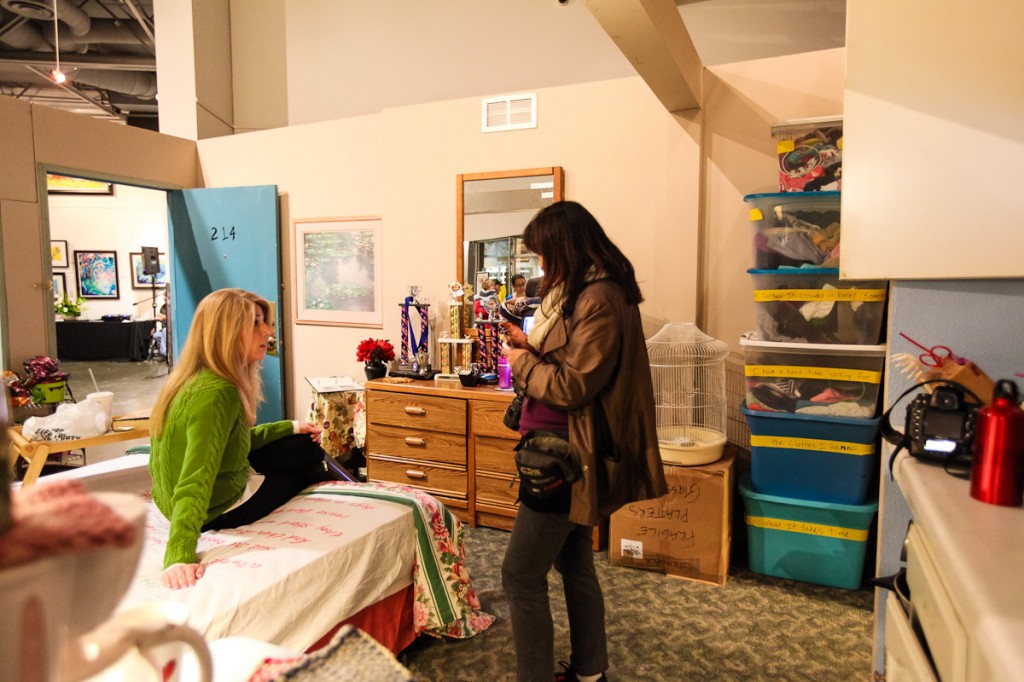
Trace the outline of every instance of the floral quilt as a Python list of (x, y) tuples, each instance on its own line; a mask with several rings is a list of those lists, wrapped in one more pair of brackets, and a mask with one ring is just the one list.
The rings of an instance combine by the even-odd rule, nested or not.
[(359, 496), (395, 502), (411, 508), (418, 538), (413, 580), (415, 594), (414, 623), (417, 634), (425, 633), (436, 637), (469, 638), (488, 628), (494, 622), (494, 617), (480, 610), (480, 603), (465, 564), (463, 523), (435, 498), (413, 487), (380, 482), (359, 483), (337, 482), (330, 485), (321, 485), (302, 494)]

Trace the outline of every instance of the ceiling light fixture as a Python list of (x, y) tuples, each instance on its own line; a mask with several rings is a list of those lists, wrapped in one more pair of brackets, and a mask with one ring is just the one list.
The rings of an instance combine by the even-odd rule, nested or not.
[(63, 83), (67, 80), (66, 76), (61, 70), (60, 65), (59, 42), (59, 32), (58, 19), (57, 0), (53, 0), (54, 39), (54, 43), (56, 60), (55, 69), (50, 72), (51, 79), (58, 85)]

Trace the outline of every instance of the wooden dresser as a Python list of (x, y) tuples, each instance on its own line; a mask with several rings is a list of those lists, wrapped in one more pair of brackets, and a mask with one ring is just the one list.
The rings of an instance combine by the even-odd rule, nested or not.
[(498, 391), (492, 386), (466, 388), (456, 381), (420, 381), (404, 384), (390, 384), (381, 379), (366, 382), (366, 444), (368, 479), (401, 483), (421, 488), (438, 498), (461, 519), (471, 525), (510, 529), (515, 517), (518, 486), (514, 481), (513, 449), (520, 435), (504, 426), (501, 419), (512, 397), (512, 392)]

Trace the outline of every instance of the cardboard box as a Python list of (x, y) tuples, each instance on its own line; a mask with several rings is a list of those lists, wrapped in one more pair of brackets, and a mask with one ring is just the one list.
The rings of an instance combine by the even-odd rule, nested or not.
[(669, 575), (724, 586), (728, 575), (731, 529), (734, 451), (728, 447), (722, 459), (708, 465), (692, 467), (664, 465), (669, 491), (664, 497), (627, 504), (613, 514), (610, 519), (609, 559), (611, 564), (664, 572)]

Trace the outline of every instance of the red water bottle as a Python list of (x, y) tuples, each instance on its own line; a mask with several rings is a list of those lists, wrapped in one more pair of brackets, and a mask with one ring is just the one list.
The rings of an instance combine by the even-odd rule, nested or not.
[(1001, 380), (996, 383), (993, 402), (979, 410), (977, 421), (972, 470), (970, 480), (970, 493), (972, 497), (986, 503), (1005, 506), (1021, 506), (1024, 499), (1024, 411), (1018, 406), (1019, 398), (1016, 384), (1009, 380)]

